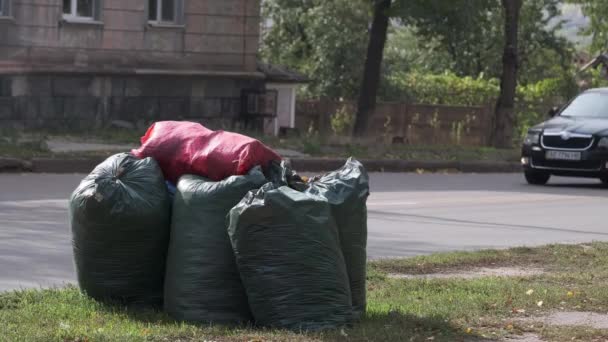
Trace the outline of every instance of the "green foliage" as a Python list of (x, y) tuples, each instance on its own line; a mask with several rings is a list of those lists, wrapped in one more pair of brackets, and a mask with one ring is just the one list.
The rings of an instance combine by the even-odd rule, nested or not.
[(361, 80), (368, 39), (368, 26), (371, 16), (371, 3), (365, 0), (265, 0), (262, 4), (262, 16), (271, 24), (263, 33), (261, 51), (263, 57), (270, 62), (285, 65), (305, 73), (314, 81), (304, 87), (304, 94), (310, 97), (353, 98), (357, 95)]
[(466, 77), (460, 77), (452, 73), (448, 72), (438, 75), (414, 73), (404, 74), (396, 74), (389, 78), (389, 82), (399, 95), (392, 100), (409, 100), (417, 103), (430, 104), (459, 105), (467, 106), (484, 105), (496, 98), (499, 91), (499, 85), (498, 80), (493, 79)]
[[(390, 80), (399, 93), (399, 97), (393, 100), (406, 99), (417, 103), (472, 106), (484, 105), (496, 100), (500, 88), (498, 79), (478, 77), (460, 77), (452, 73), (445, 73), (438, 75), (411, 73), (394, 75)], [(574, 78), (572, 74), (570, 77), (549, 78), (527, 85), (520, 85), (517, 90), (517, 101), (533, 102), (565, 101), (579, 92)]]
[(28, 158), (46, 155), (50, 153), (46, 142), (47, 138), (45, 134), (41, 132), (31, 132), (25, 133), (22, 131), (14, 129), (0, 128), (0, 156), (23, 158)]
[[(478, 77), (481, 73), (492, 77), (500, 77), (504, 39), (504, 22), (501, 2), (496, 0), (404, 0), (398, 2), (394, 13), (406, 24), (414, 26), (427, 51), (449, 55), (449, 70), (460, 76), (471, 76)], [(519, 32), (519, 57), (521, 64), (520, 81), (524, 83), (534, 82), (547, 77), (552, 77), (562, 69), (569, 67), (573, 51), (573, 45), (557, 34), (563, 23), (554, 21), (560, 14), (559, 5), (561, 0), (524, 0), (521, 14)]]
[[(608, 262), (608, 244), (598, 242), (582, 245), (556, 245), (495, 251), (491, 250), (468, 253), (462, 252), (448, 253), (404, 259), (377, 260), (369, 263), (367, 276), (368, 294), (368, 312), (362, 320), (343, 328), (318, 332), (291, 332), (269, 328), (263, 329), (248, 326), (226, 327), (217, 325), (177, 322), (161, 312), (143, 308), (126, 308), (117, 304), (94, 301), (72, 286), (61, 289), (39, 289), (0, 293), (0, 335), (3, 341), (252, 341), (260, 340), (285, 341), (399, 341), (403, 340), (424, 341), (467, 341), (498, 340), (505, 335), (531, 333), (537, 334), (549, 341), (604, 341), (608, 336), (608, 331), (584, 327), (586, 334), (576, 327), (558, 328), (540, 324), (518, 323), (523, 317), (522, 310), (533, 317), (542, 317), (556, 311), (604, 312), (608, 301), (608, 270), (605, 266)], [(482, 266), (495, 268), (503, 266), (534, 270), (542, 269), (544, 273), (529, 277), (514, 276), (490, 277), (477, 272)], [(443, 273), (444, 279), (423, 278), (399, 279), (394, 276), (424, 274)], [(480, 276), (469, 279), (444, 276), (450, 273), (460, 274), (464, 269)]]
[(321, 144), (321, 138), (318, 131), (316, 129), (313, 122), (311, 122), (305, 135), (302, 144), (302, 152), (306, 154), (313, 155), (318, 155), (322, 153)]
[(442, 51), (450, 56), (451, 70), (460, 75), (478, 75), (484, 72), (496, 70), (496, 65), (500, 63), (500, 50), (502, 46), (502, 33), (500, 3), (496, 0), (406, 0), (398, 2), (395, 12), (404, 24), (415, 26), (419, 35), (425, 40), (440, 43), (427, 47), (434, 52)]
[(383, 125), (383, 138), (386, 140), (384, 141), (388, 143), (391, 141), (387, 141), (391, 138), (392, 138), (394, 129), (393, 125), (392, 118), (391, 116), (386, 116), (385, 121)]
[[(380, 99), (388, 100), (402, 97), (399, 88), (394, 88), (394, 79), (404, 74), (419, 73), (441, 74), (445, 72), (460, 76), (469, 76), (473, 79), (500, 78), (504, 37), (502, 8), (499, 0), (397, 0), (391, 13), (394, 18), (391, 22), (382, 69), (382, 80), (379, 95)], [(303, 87), (302, 95), (306, 97), (325, 97), (333, 99), (353, 99), (358, 95), (366, 53), (371, 17), (371, 1), (365, 0), (263, 0), (262, 5), (262, 15), (268, 27), (262, 31), (261, 55), (267, 62), (285, 65), (306, 74), (313, 82)], [(535, 83), (543, 79), (566, 75), (569, 71), (573, 49), (573, 45), (557, 35), (562, 23), (555, 23), (555, 19), (560, 13), (558, 0), (524, 0), (521, 17), (520, 38), (520, 66), (519, 81), (523, 84)]]
[[(498, 97), (499, 91), (499, 80), (494, 78), (484, 78), (460, 77), (452, 73), (447, 73), (436, 75), (413, 73), (407, 74), (395, 74), (389, 80), (393, 100), (404, 100), (417, 103), (428, 104), (471, 106), (492, 106)], [(535, 83), (518, 86), (516, 99), (517, 139), (527, 132), (528, 128), (543, 121), (549, 108), (565, 103), (578, 92), (578, 87), (574, 78), (573, 74), (541, 80)], [(608, 86), (608, 80), (598, 75), (592, 78), (594, 87), (601, 86), (602, 83)], [(463, 127), (454, 127), (454, 131), (462, 131)]]
[(560, 7), (563, 0), (524, 0), (521, 12), (519, 33), (519, 60), (520, 64), (519, 81), (524, 84), (534, 83), (548, 78), (563, 77), (569, 73), (573, 63), (573, 57), (575, 50), (574, 45), (565, 38), (557, 33), (562, 29), (564, 22), (557, 20), (561, 13)]
[(545, 120), (548, 110), (553, 107), (561, 104), (565, 104), (569, 99), (578, 93), (578, 87), (573, 76), (562, 78), (551, 78), (540, 81), (536, 83), (518, 87), (516, 100), (517, 106), (516, 118), (517, 124), (516, 131), (517, 129), (516, 139), (519, 139), (525, 135), (529, 128)]
[(389, 76), (395, 73), (413, 72), (438, 74), (450, 69), (452, 67), (449, 54), (437, 48), (440, 44), (435, 38), (428, 41), (423, 41), (419, 36), (416, 27), (411, 26), (393, 25), (389, 30), (386, 47), (384, 53), (383, 70), (384, 74)]
[(608, 13), (608, 1), (604, 0), (568, 0), (568, 2), (582, 6), (582, 10), (585, 16), (586, 16), (590, 19), (590, 23), (589, 27), (583, 30), (582, 33), (592, 38), (591, 45), (590, 47), (592, 52), (603, 53), (608, 50), (608, 16), (605, 15)]
[(599, 68), (595, 69), (593, 69), (588, 71), (589, 74), (590, 84), (589, 84), (591, 88), (606, 87), (608, 87), (608, 79), (606, 76), (606, 72)]
[(388, 101), (401, 99), (403, 96), (402, 91), (394, 84), (394, 80), (405, 74), (413, 73), (424, 74), (440, 74), (452, 68), (450, 55), (438, 47), (440, 43), (434, 40), (424, 42), (420, 39), (416, 28), (412, 26), (408, 26), (394, 25), (389, 30), (382, 68), (383, 80), (380, 85), (379, 96), (381, 100)]
[(333, 133), (338, 136), (349, 135), (352, 133), (353, 128), (355, 120), (354, 113), (347, 108), (347, 106), (342, 106), (331, 116), (331, 120), (330, 122)]
[[(473, 106), (484, 105), (495, 102), (499, 92), (499, 80), (494, 78), (486, 78), (460, 77), (452, 73), (445, 73), (437, 75), (413, 73), (407, 74), (397, 74), (389, 79), (399, 95), (392, 100), (408, 100), (416, 103)], [(544, 79), (528, 85), (520, 85), (517, 90), (517, 101), (537, 103), (551, 101), (562, 102), (575, 95), (579, 91), (573, 76)]]
[(305, 140), (303, 143), (303, 147), (302, 152), (309, 155), (313, 156), (317, 156), (322, 154), (321, 146), (317, 139), (313, 139), (315, 140)]

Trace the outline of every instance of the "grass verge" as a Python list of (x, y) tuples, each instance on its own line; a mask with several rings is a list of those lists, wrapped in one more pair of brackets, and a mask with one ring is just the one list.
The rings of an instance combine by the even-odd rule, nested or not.
[[(430, 146), (396, 145), (353, 143), (335, 143), (321, 142), (315, 138), (295, 138), (282, 139), (275, 137), (251, 135), (273, 148), (295, 150), (314, 157), (341, 158), (352, 156), (361, 159), (413, 160), (420, 161), (483, 161), (516, 162), (520, 156), (520, 152), (516, 150), (500, 150), (485, 147), (451, 146)], [(140, 138), (144, 133), (137, 131), (111, 130), (102, 130), (79, 134), (53, 134), (31, 133), (26, 134), (27, 143), (17, 139), (11, 140), (0, 140), (0, 156), (28, 159), (34, 157), (64, 158), (66, 157), (79, 158), (107, 156), (114, 153), (110, 151), (98, 151), (70, 153), (54, 153), (44, 146), (46, 139), (57, 139), (74, 142), (91, 142), (122, 145), (127, 144), (138, 146)], [(36, 137), (33, 143), (31, 136)]]
[[(361, 322), (351, 327), (320, 333), (298, 333), (275, 330), (255, 329), (251, 327), (230, 328), (205, 326), (176, 322), (160, 312), (142, 309), (133, 309), (96, 302), (83, 295), (75, 288), (47, 290), (33, 290), (0, 294), (0, 335), (8, 341), (278, 341), (461, 341), (498, 340), (507, 335), (534, 333), (550, 341), (563, 341), (596, 339), (603, 340), (608, 339), (608, 331), (582, 327), (555, 327), (529, 321), (557, 310), (605, 313), (608, 309), (608, 243), (592, 243), (584, 245), (554, 245), (536, 248), (519, 248), (508, 250), (442, 254), (399, 260), (386, 260), (374, 261), (369, 264), (368, 283), (368, 314)], [(419, 274), (468, 269), (479, 266), (510, 266), (544, 268), (545, 274), (529, 277), (458, 279), (395, 279), (388, 277), (389, 273)]]

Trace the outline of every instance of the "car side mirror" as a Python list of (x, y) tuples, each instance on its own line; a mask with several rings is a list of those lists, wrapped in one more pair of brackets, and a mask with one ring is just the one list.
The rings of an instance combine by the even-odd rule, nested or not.
[(560, 108), (556, 106), (557, 107), (552, 107), (548, 112), (548, 116), (552, 118), (556, 116), (559, 113), (560, 109)]

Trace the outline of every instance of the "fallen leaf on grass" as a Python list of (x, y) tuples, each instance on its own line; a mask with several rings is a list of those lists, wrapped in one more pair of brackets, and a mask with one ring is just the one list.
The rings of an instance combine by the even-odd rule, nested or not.
[(542, 307), (544, 303), (542, 302), (544, 301), (539, 301), (538, 303), (537, 301), (537, 306), (540, 307)]
[(533, 289), (529, 289), (526, 293), (526, 295), (530, 296), (531, 295), (535, 292), (534, 291)]

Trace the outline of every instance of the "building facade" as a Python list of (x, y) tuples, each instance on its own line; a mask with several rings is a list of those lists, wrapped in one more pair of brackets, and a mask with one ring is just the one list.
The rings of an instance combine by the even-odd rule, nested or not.
[(272, 114), (274, 104), (263, 96), (268, 76), (258, 69), (257, 58), (260, 30), (260, 0), (0, 0), (0, 127), (14, 127), (60, 129), (83, 129), (100, 127), (117, 120), (143, 126), (154, 120), (184, 119), (201, 121), (214, 128), (227, 127), (246, 112)]

